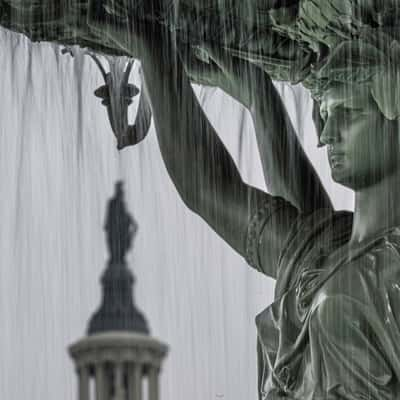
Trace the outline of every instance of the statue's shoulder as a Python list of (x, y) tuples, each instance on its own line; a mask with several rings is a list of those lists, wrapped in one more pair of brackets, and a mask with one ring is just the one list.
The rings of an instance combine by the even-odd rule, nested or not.
[(305, 257), (314, 252), (329, 254), (339, 246), (347, 242), (350, 238), (353, 222), (353, 213), (345, 211), (336, 211), (329, 209), (321, 209), (312, 213), (299, 216), (288, 236), (280, 262), (285, 265), (298, 262)]
[(356, 247), (344, 246), (336, 253), (325, 267), (328, 279), (322, 279), (323, 284), (320, 289), (319, 296), (315, 296), (318, 304), (320, 297), (341, 300), (352, 303), (354, 307), (360, 311), (360, 306), (366, 312), (370, 313), (372, 304), (381, 309), (389, 298), (396, 299), (395, 304), (400, 304), (400, 231), (381, 233)]
[(350, 240), (353, 222), (353, 213), (345, 211), (335, 211), (331, 209), (321, 209), (312, 213), (299, 216), (289, 235), (280, 259), (278, 269), (278, 274), (276, 286), (276, 296), (278, 297), (296, 282), (305, 269), (314, 269), (319, 268), (324, 259)]
[(373, 247), (368, 251), (366, 255), (370, 260), (370, 262), (376, 272), (380, 284), (385, 284), (392, 281), (400, 284), (400, 226), (391, 229), (386, 232), (381, 234)]
[[(349, 271), (353, 270), (358, 276), (350, 296), (361, 298), (360, 304), (365, 303), (365, 309), (371, 311), (371, 306), (377, 311), (375, 318), (380, 320), (386, 332), (396, 333), (396, 338), (398, 338), (400, 334), (398, 321), (400, 320), (400, 227), (396, 227), (377, 235), (376, 240), (373, 244), (359, 259), (358, 265), (351, 265)], [(397, 357), (400, 356), (400, 348), (396, 339)], [(344, 278), (349, 282), (351, 281), (348, 274)], [(396, 322), (390, 325), (389, 321)]]
[(397, 287), (399, 300), (400, 300), (400, 227), (391, 229), (385, 232), (381, 232), (354, 250), (347, 248), (350, 255), (350, 259), (342, 264), (338, 271), (327, 284), (327, 287), (333, 289), (333, 292), (345, 290), (347, 296), (368, 299), (370, 299), (371, 293), (376, 299), (381, 294), (386, 295), (387, 291)]

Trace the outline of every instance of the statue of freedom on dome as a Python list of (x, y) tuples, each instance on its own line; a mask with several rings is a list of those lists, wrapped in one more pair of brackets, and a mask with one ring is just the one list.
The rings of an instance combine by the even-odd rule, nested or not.
[(128, 212), (126, 209), (124, 201), (123, 182), (121, 180), (115, 184), (115, 190), (114, 197), (109, 201), (105, 226), (107, 240), (110, 256), (110, 262), (113, 264), (122, 264), (125, 260), (125, 255), (132, 245), (132, 241), (138, 229), (138, 224)]

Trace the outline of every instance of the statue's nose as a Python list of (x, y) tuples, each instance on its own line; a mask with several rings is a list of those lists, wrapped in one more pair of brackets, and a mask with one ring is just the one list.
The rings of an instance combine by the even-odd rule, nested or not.
[(338, 124), (328, 120), (323, 129), (321, 134), (319, 138), (320, 143), (323, 145), (329, 145), (337, 143), (340, 141), (340, 132)]

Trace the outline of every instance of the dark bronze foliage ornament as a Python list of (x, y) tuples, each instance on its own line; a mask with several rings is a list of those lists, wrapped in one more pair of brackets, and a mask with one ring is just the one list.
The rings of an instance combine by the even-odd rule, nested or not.
[[(176, 33), (180, 51), (185, 61), (205, 70), (213, 63), (207, 48), (221, 48), (232, 56), (249, 61), (261, 67), (274, 79), (295, 83), (301, 82), (310, 90), (317, 101), (330, 86), (337, 84), (367, 84), (381, 112), (389, 119), (396, 119), (400, 114), (398, 94), (400, 85), (399, 61), (400, 17), (400, 0), (388, 0), (384, 2), (353, 0), (275, 0), (265, 1), (257, 0), (245, 1), (189, 0), (139, 1), (115, 0), (102, 6), (102, 12), (119, 22), (126, 20), (128, 14), (139, 16), (142, 20), (156, 21)], [(118, 141), (118, 149), (136, 143), (144, 137), (150, 113), (146, 99), (142, 95), (135, 127), (126, 128), (127, 98), (123, 93), (118, 101), (116, 95), (121, 90), (131, 96), (133, 88), (119, 88), (124, 81), (121, 62), (111, 62), (113, 70), (108, 76), (95, 53), (118, 56), (127, 56), (122, 49), (104, 36), (100, 37), (88, 27), (87, 20), (89, 1), (33, 0), (0, 0), (0, 25), (25, 34), (34, 41), (55, 41), (65, 45), (76, 44), (86, 48), (98, 65), (108, 88), (96, 91), (107, 108), (111, 125)], [(190, 73), (192, 81), (205, 84), (210, 80), (203, 74), (202, 79)], [(97, 7), (100, 2), (92, 2), (92, 7)]]
[[(327, 86), (335, 82), (346, 83), (368, 82), (380, 108), (392, 120), (397, 112), (387, 104), (386, 88), (374, 83), (383, 73), (388, 74), (397, 81), (398, 75), (394, 68), (397, 62), (399, 32), (400, 2), (396, 0), (388, 0), (384, 2), (353, 0), (281, 0), (219, 1), (215, 0), (199, 1), (192, 0), (136, 1), (119, 0), (107, 3), (104, 12), (117, 21), (125, 21), (127, 13), (133, 14), (144, 20), (155, 20), (176, 33), (182, 51), (195, 55), (196, 62), (207, 65), (211, 62), (207, 52), (209, 46), (222, 48), (233, 56), (250, 61), (264, 69), (273, 79), (294, 82), (303, 82), (318, 99)], [(34, 0), (0, 0), (0, 25), (25, 34), (34, 41), (55, 41), (64, 44), (78, 44), (93, 51), (113, 55), (126, 55), (123, 50), (107, 39), (98, 37), (87, 25), (88, 1)], [(391, 82), (391, 98), (399, 91), (393, 89), (393, 78)], [(351, 59), (351, 69), (348, 63)]]
[[(101, 56), (87, 49), (83, 49), (84, 54), (88, 55), (97, 65), (103, 77), (105, 84), (98, 88), (94, 93), (96, 97), (102, 99), (102, 104), (106, 107), (109, 120), (114, 134), (117, 140), (117, 148), (120, 150), (128, 146), (134, 145), (142, 141), (146, 136), (149, 130), (151, 122), (151, 110), (143, 90), (139, 90), (135, 85), (129, 83), (129, 79), (135, 60), (122, 56), (118, 57), (107, 55)], [(128, 115), (129, 107), (132, 103), (132, 99), (140, 93), (140, 98), (134, 125), (130, 125), (128, 121)], [(63, 54), (68, 53), (73, 56), (75, 51), (80, 51), (75, 47), (63, 48)], [(108, 73), (102, 63), (103, 59), (109, 65), (109, 71)]]
[[(156, 9), (154, 1), (134, 1), (120, 0), (111, 2), (107, 7), (106, 12), (122, 20), (127, 13), (134, 13), (144, 19), (155, 19), (177, 32), (180, 40), (194, 46), (206, 43), (223, 46), (237, 56), (253, 60), (281, 80), (301, 80), (309, 75), (318, 62), (323, 61), (340, 43), (362, 37), (367, 44), (377, 32), (398, 39), (399, 0), (388, 0), (384, 2), (353, 0), (273, 0), (227, 1), (164, 0)], [(86, 19), (88, 8), (88, 1), (34, 0), (0, 0), (0, 25), (24, 33), (34, 41), (43, 40), (79, 44), (97, 51), (120, 55), (122, 50), (106, 40), (98, 38), (87, 26)]]

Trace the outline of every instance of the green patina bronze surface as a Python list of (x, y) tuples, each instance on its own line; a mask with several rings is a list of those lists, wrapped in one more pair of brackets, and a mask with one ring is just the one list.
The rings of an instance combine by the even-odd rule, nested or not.
[[(119, 0), (111, 3), (109, 12), (119, 16), (124, 13), (134, 13), (142, 18), (153, 19), (177, 32), (180, 40), (196, 48), (206, 44), (223, 47), (233, 54), (263, 66), (270, 75), (278, 80), (300, 81), (312, 76), (315, 68), (325, 61), (334, 50), (344, 42), (361, 38), (361, 42), (376, 47), (376, 35), (384, 35), (384, 42), (399, 38), (400, 1), (394, 0), (379, 1), (365, 0), (271, 0), (267, 1), (255, 0), (211, 0), (207, 1), (183, 0), (163, 0), (158, 13), (152, 15), (153, 8), (144, 5), (151, 2)], [(104, 38), (100, 38), (89, 29), (86, 21), (88, 6), (87, 1), (35, 0), (0, 0), (0, 25), (24, 33), (34, 41), (43, 40), (67, 43), (77, 43), (97, 50), (120, 55), (123, 51)], [(208, 60), (203, 52), (203, 59)]]
[[(326, 88), (333, 82), (347, 83), (370, 82), (375, 98), (388, 117), (393, 120), (400, 113), (393, 108), (399, 101), (394, 91), (390, 89), (391, 97), (387, 98), (388, 88), (384, 83), (389, 81), (392, 89), (394, 81), (400, 81), (397, 64), (400, 52), (400, 18), (400, 2), (396, 0), (387, 1), (325, 0), (272, 0), (268, 1), (254, 0), (241, 1), (237, 0), (224, 1), (162, 0), (157, 13), (148, 5), (152, 2), (118, 0), (113, 2), (108, 8), (109, 14), (122, 19), (129, 14), (134, 14), (145, 20), (156, 21), (176, 33), (181, 46), (197, 64), (210, 64), (209, 47), (224, 49), (231, 55), (261, 66), (273, 79), (295, 83), (301, 82), (312, 91), (314, 97), (318, 99)], [(106, 38), (94, 33), (87, 25), (88, 1), (0, 0), (0, 25), (25, 34), (34, 41), (54, 41), (65, 44), (78, 44), (106, 54), (127, 55), (125, 51)], [(387, 74), (390, 79), (382, 80), (382, 73)]]

